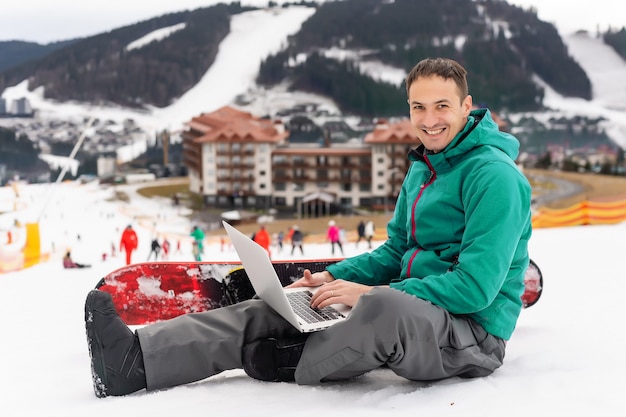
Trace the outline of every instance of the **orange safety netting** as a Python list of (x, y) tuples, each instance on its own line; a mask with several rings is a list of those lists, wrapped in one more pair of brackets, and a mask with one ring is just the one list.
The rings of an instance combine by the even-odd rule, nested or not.
[(564, 209), (552, 209), (544, 207), (540, 208), (533, 216), (532, 223), (534, 228), (559, 227), (587, 225), (616, 224), (626, 220), (626, 200), (620, 200), (611, 202), (601, 201), (583, 201)]

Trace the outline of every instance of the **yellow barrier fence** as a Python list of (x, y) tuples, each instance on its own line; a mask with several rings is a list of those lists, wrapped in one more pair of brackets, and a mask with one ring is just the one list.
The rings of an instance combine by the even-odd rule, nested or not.
[(48, 254), (41, 253), (41, 245), (39, 223), (28, 223), (12, 230), (10, 235), (7, 235), (6, 241), (0, 241), (0, 274), (20, 270), (34, 265), (48, 259)]

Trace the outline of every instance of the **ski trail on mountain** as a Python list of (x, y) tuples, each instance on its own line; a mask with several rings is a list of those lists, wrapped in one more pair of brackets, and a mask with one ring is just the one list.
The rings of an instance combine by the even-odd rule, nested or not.
[(575, 59), (587, 74), (591, 82), (593, 99), (600, 104), (613, 109), (626, 109), (626, 63), (622, 58), (613, 48), (606, 44), (599, 38), (590, 36), (587, 32), (579, 32), (563, 38), (571, 56)]
[(315, 8), (301, 7), (291, 7), (282, 9), (260, 10), (235, 15), (231, 19), (231, 32), (221, 43), (214, 63), (199, 82), (172, 105), (166, 108), (154, 110), (155, 119), (166, 121), (171, 125), (163, 128), (177, 127), (202, 112), (210, 112), (234, 100), (237, 95), (245, 92), (255, 85), (255, 81), (262, 60), (272, 53), (278, 52), (286, 44), (288, 36), (297, 32), (304, 21), (315, 12)]

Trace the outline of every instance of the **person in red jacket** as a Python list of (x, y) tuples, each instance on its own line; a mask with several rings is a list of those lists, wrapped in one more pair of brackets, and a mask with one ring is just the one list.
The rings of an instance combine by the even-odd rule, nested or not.
[(261, 246), (267, 251), (269, 257), (271, 257), (270, 247), (271, 239), (271, 238), (268, 232), (265, 227), (265, 226), (262, 225), (259, 230), (255, 233), (254, 238), (253, 240)]
[(138, 240), (137, 235), (131, 225), (128, 225), (123, 232), (121, 237), (120, 244), (120, 251), (126, 251), (126, 265), (130, 265), (131, 261), (132, 252), (138, 247)]

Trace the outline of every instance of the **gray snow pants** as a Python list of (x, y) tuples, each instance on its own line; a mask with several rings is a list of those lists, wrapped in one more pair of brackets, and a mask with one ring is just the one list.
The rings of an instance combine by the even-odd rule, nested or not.
[[(348, 379), (386, 365), (399, 376), (415, 381), (431, 381), (455, 376), (468, 377), (486, 376), (502, 365), (505, 352), (504, 341), (487, 333), (480, 325), (465, 317), (452, 315), (443, 309), (423, 300), (400, 291), (384, 287), (378, 287), (362, 296), (347, 320), (328, 329), (309, 335), (294, 377), (298, 384), (319, 384), (325, 381)], [(253, 299), (235, 305), (206, 312), (185, 315), (137, 330), (143, 354), (148, 390), (160, 389), (197, 381), (230, 369), (242, 368), (241, 352), (244, 345), (259, 338), (280, 337), (299, 334), (292, 326), (261, 300)]]

